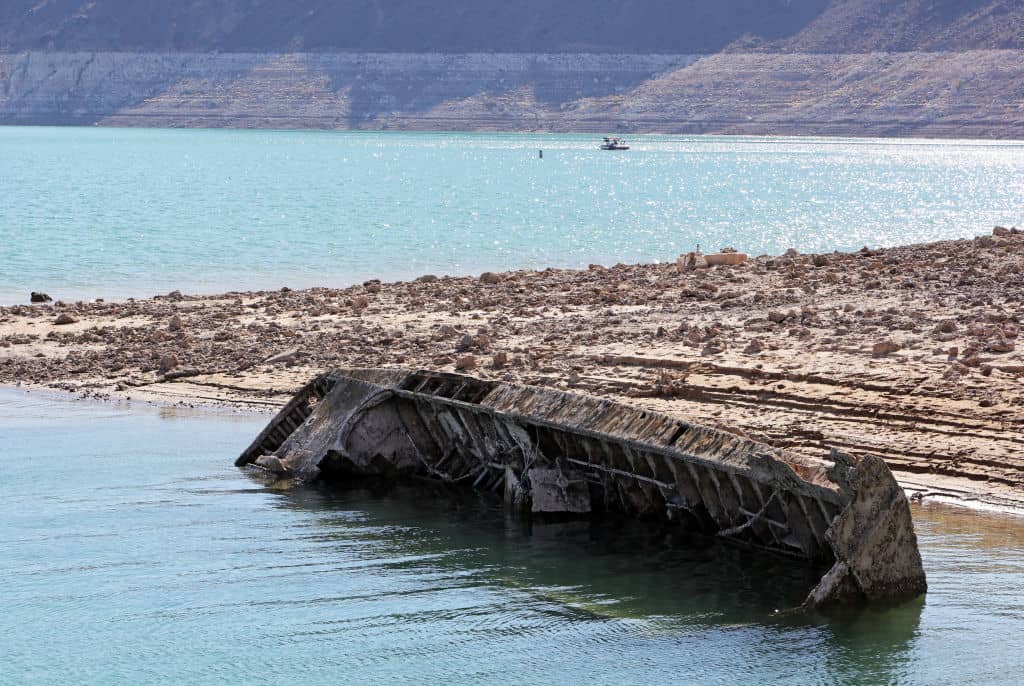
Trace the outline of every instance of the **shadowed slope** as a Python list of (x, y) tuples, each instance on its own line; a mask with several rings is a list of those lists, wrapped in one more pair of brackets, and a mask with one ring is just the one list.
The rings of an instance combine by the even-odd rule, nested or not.
[(158, 0), (9, 0), (0, 7), (0, 50), (117, 51), (175, 51), (314, 52), (362, 51), (377, 52), (538, 52), (713, 53), (724, 49), (796, 52), (847, 52), (1024, 48), (1024, 4), (1016, 0), (564, 0), (524, 0), (514, 3), (486, 0), (197, 0), (169, 3)]
[(784, 52), (859, 52), (958, 51), (985, 49), (1024, 49), (1024, 3), (1019, 0), (848, 0), (841, 2), (833, 0), (824, 12), (791, 38), (763, 45), (761, 49)]
[(16, 0), (0, 11), (0, 50), (173, 51), (233, 51), (276, 52), (304, 51), (471, 52), (714, 52), (747, 34), (766, 40), (784, 39), (798, 30), (825, 8), (828, 0), (681, 0), (626, 0), (572, 1), (524, 0), (514, 3), (491, 0), (448, 0), (444, 3), (413, 0), (195, 0), (183, 4), (152, 0)]

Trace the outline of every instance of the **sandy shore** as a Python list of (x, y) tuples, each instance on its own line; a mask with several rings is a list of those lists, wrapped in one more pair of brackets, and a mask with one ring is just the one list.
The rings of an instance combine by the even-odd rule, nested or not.
[(523, 271), (458, 278), (424, 276), (412, 282), (200, 296), (171, 294), (124, 302), (48, 303), (0, 308), (0, 383), (56, 389), (96, 397), (276, 408), (313, 375), (333, 366), (395, 366), (466, 371), (480, 376), (618, 398), (701, 422), (722, 426), (781, 447), (817, 455), (831, 447), (883, 456), (908, 486), (929, 496), (1024, 510), (1024, 344), (1016, 342), (1024, 313), (1024, 234), (998, 230), (988, 237), (842, 254), (759, 257), (740, 265), (684, 270), (675, 264), (594, 266), (587, 270)]

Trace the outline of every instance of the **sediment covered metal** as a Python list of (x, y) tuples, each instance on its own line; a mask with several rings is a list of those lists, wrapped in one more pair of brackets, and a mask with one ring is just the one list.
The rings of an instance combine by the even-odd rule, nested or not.
[(535, 513), (582, 515), (599, 510), (661, 521), (816, 563), (830, 569), (806, 599), (810, 607), (841, 601), (895, 599), (925, 592), (926, 582), (907, 499), (882, 459), (870, 456), (855, 457), (834, 451), (820, 459), (798, 456), (727, 432), (621, 403), (541, 388), (519, 386), (453, 374), (386, 369), (350, 369), (325, 373), (303, 388), (236, 461), (239, 466), (250, 464), (305, 480), (359, 476), (427, 476), (473, 488), (503, 493), (509, 505)]

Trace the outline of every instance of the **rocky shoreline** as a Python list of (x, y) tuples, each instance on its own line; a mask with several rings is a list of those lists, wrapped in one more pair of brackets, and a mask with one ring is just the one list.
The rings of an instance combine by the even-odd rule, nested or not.
[(587, 270), (520, 271), (476, 277), (425, 277), (397, 284), (372, 281), (346, 289), (321, 288), (192, 296), (177, 293), (121, 302), (55, 302), (37, 292), (34, 304), (0, 308), (0, 383), (67, 391), (89, 397), (276, 408), (312, 376), (329, 367), (393, 366), (463, 371), (485, 377), (611, 397), (729, 429), (795, 451), (816, 455), (831, 447), (883, 456), (900, 477), (926, 494), (1024, 507), (1024, 341), (1017, 341), (1024, 314), (1024, 233), (999, 227), (990, 236), (845, 254), (766, 256), (708, 267), (701, 259), (675, 264), (592, 266)]

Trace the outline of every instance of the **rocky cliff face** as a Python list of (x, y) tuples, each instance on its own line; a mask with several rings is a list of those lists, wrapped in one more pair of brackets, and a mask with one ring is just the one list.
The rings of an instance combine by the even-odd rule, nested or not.
[(879, 53), (838, 55), (753, 53), (696, 55), (314, 53), (268, 54), (226, 53), (28, 53), (0, 56), (0, 123), (91, 124), (130, 126), (484, 130), (851, 135), (903, 135), (973, 137), (1024, 137), (1024, 51), (972, 51), (943, 53)]
[(854, 53), (877, 52), (943, 52), (994, 49), (1024, 49), (1024, 3), (1019, 0), (832, 0), (823, 12), (788, 38), (754, 44), (761, 50), (784, 52), (833, 52)]
[(6, 0), (0, 4), (0, 51), (48, 50), (52, 51), (223, 52), (470, 52), (573, 53), (577, 52), (707, 54), (723, 51), (818, 52), (877, 52), (998, 49), (1024, 49), (1024, 3), (1017, 0), (516, 0), (184, 0)]
[(1024, 102), (1024, 0), (523, 0), (511, 3), (494, 0), (203, 0), (10, 0), (0, 4), (0, 123), (190, 126), (515, 130), (1021, 137)]
[(175, 0), (6, 0), (0, 8), (0, 50), (148, 51), (339, 52), (557, 52), (668, 53), (715, 52), (744, 35), (771, 41), (791, 36), (823, 11), (829, 0), (515, 0)]
[(564, 105), (586, 98), (622, 95), (655, 78), (691, 64), (697, 57), (656, 55), (524, 54), (442, 54), (381, 53), (337, 54), (27, 53), (0, 57), (0, 122), (106, 123), (170, 126), (270, 126), (316, 128), (352, 128), (385, 126), (390, 119), (417, 118), (426, 122), (447, 112), (453, 120), (489, 120), (522, 129), (529, 112), (559, 111)]

